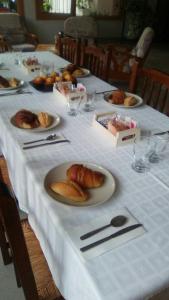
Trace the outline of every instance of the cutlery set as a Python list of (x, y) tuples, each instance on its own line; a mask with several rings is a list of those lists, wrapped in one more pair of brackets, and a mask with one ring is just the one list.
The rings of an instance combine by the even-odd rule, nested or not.
[(105, 242), (111, 240), (109, 239), (115, 238), (124, 234), (133, 230), (136, 230), (134, 229), (144, 226), (141, 224), (136, 224), (129, 226), (122, 229), (106, 237), (92, 243), (88, 245), (81, 248), (80, 249), (81, 252), (84, 252)]
[[(69, 142), (67, 143), (71, 142), (63, 136), (60, 136), (55, 134), (51, 134), (46, 137), (41, 139), (35, 140), (30, 141), (22, 143), (25, 145), (27, 145), (22, 148), (23, 150), (30, 149), (40, 147), (41, 147), (45, 146), (50, 145)], [(29, 145), (32, 144), (40, 142), (44, 142), (43, 141), (45, 142), (46, 140), (46, 143), (44, 143), (33, 145)]]
[(62, 140), (60, 140), (52, 142), (49, 142), (41, 144), (33, 145), (29, 146), (25, 146), (22, 148), (23, 150), (35, 148), (39, 147), (43, 147), (44, 146), (56, 144), (68, 142), (69, 144), (70, 141), (66, 139)]
[(31, 91), (23, 90), (19, 90), (21, 89), (14, 91), (10, 92), (0, 93), (0, 97), (7, 96), (17, 95), (24, 94), (32, 94), (32, 92)]
[[(133, 230), (142, 226), (144, 226), (143, 225), (139, 223), (137, 224), (131, 225), (121, 229), (118, 231), (106, 237), (96, 241), (88, 245), (81, 248), (80, 249), (81, 252), (84, 252), (105, 242), (113, 238), (115, 238)], [(81, 240), (84, 240), (91, 237), (96, 234), (105, 229), (111, 226), (116, 227), (120, 227), (126, 224), (128, 220), (128, 219), (126, 216), (122, 215), (117, 215), (111, 219), (110, 223), (101, 227), (91, 231), (81, 236), (80, 237)]]

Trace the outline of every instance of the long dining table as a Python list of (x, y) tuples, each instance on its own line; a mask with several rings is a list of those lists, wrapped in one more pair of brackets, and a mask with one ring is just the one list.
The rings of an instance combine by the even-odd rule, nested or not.
[[(133, 144), (117, 147), (113, 147), (111, 140), (93, 125), (93, 117), (96, 112), (117, 112), (124, 116), (130, 116), (137, 121), (141, 130), (155, 130), (164, 131), (169, 129), (169, 118), (148, 106), (143, 105), (130, 109), (115, 107), (105, 101), (103, 92), (115, 88), (109, 84), (92, 75), (77, 79), (88, 89), (94, 88), (98, 94), (95, 100), (95, 111), (88, 112), (80, 111), (77, 116), (68, 116), (66, 103), (57, 93), (36, 91), (29, 83), (36, 74), (30, 73), (20, 64), (16, 64), (16, 53), (5, 53), (0, 55), (0, 61), (8, 70), (0, 70), (0, 75), (6, 77), (16, 77), (25, 82), (24, 89), (32, 92), (32, 94), (21, 94), (0, 96), (0, 148), (7, 161), (10, 177), (20, 208), (28, 214), (29, 221), (40, 243), (54, 279), (65, 300), (142, 300), (148, 299), (169, 286), (169, 149), (167, 149), (163, 158), (158, 164), (151, 164), (150, 171), (143, 174), (136, 173), (131, 167), (133, 155)], [(108, 199), (104, 199), (104, 192), (100, 205), (88, 206), (79, 206), (67, 205), (50, 196), (44, 185), (44, 181), (49, 171), (53, 168), (69, 162), (90, 163), (103, 168), (112, 174), (115, 179), (115, 190)], [(140, 223), (144, 226), (144, 233), (117, 246), (113, 246), (99, 254), (95, 251), (92, 257), (84, 257), (71, 234), (78, 229), (85, 233), (86, 228), (92, 228), (87, 224), (93, 224), (94, 220), (103, 219), (123, 210), (127, 210)], [(51, 114), (60, 116), (60, 124), (50, 130), (42, 132), (35, 132), (14, 127), (10, 118), (21, 109), (27, 109), (33, 111), (45, 111)], [(23, 143), (31, 140), (45, 138), (50, 133), (62, 134), (71, 142), (24, 150)], [(69, 62), (50, 52), (36, 52), (30, 53), (18, 54), (22, 60), (35, 55), (40, 62), (48, 61), (53, 63), (56, 69), (63, 67)], [(101, 233), (103, 237), (107, 235), (105, 231)], [(90, 241), (86, 241), (83, 245), (87, 245)], [(108, 233), (114, 230), (110, 227)]]

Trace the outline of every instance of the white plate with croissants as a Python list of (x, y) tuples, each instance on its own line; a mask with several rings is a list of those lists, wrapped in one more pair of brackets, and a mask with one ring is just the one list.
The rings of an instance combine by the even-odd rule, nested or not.
[(32, 111), (24, 109), (17, 111), (13, 117), (12, 115), (11, 121), (10, 119), (12, 125), (18, 128), (26, 130), (30, 130), (32, 132), (41, 132), (46, 131), (52, 129), (58, 125), (59, 125), (60, 121), (60, 116), (56, 114), (55, 115), (55, 116), (47, 112), (33, 111)]
[(48, 173), (45, 178), (44, 185), (47, 192), (52, 198), (62, 203), (69, 205), (84, 207), (96, 206), (105, 202), (112, 196), (115, 190), (115, 180), (113, 176), (109, 171), (102, 167), (98, 165), (92, 163), (82, 162), (68, 162), (57, 166), (52, 169)]
[(114, 90), (114, 91), (107, 93), (104, 94), (104, 99), (108, 102), (114, 106), (122, 108), (134, 108), (139, 106), (142, 105), (143, 101), (143, 99), (137, 95), (132, 93), (125, 92), (122, 90)]
[(14, 77), (10, 78), (7, 78), (0, 76), (0, 91), (7, 91), (14, 90), (20, 88), (24, 85), (24, 81), (22, 80), (20, 80)]

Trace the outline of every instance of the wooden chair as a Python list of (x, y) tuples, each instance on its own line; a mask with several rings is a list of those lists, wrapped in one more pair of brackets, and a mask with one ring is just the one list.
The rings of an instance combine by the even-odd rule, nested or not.
[(108, 68), (110, 56), (110, 52), (99, 47), (95, 46), (89, 46), (84, 44), (81, 48), (81, 62), (80, 64), (81, 66), (90, 70), (92, 74), (106, 81), (107, 80), (108, 72)]
[(138, 62), (141, 67), (144, 63), (149, 53), (153, 38), (154, 34), (154, 33), (153, 29), (149, 27), (146, 28), (145, 28), (138, 42), (134, 48), (132, 49), (123, 45), (116, 45), (112, 44), (104, 45), (104, 49), (109, 49), (111, 53), (111, 57), (109, 66), (108, 77), (108, 82), (112, 84), (118, 85), (122, 84), (122, 87), (128, 86), (128, 85), (130, 81), (132, 71), (132, 67), (135, 62)]
[(58, 34), (56, 38), (56, 42), (55, 47), (57, 50), (57, 54), (70, 62), (74, 64), (79, 65), (80, 61), (80, 40), (78, 39), (73, 38), (69, 37), (63, 37), (62, 35)]
[[(10, 247), (9, 248), (10, 252), (8, 257), (11, 257), (14, 264), (17, 282), (18, 286), (22, 286), (26, 300), (37, 300), (41, 299), (46, 300), (50, 300), (54, 299), (59, 300), (64, 300), (54, 283), (46, 261), (41, 249), (38, 241), (36, 237), (27, 220), (20, 221), (19, 215), (16, 203), (9, 193), (7, 188), (5, 184), (2, 179), (2, 176), (0, 176), (0, 234), (2, 230), (5, 234), (5, 238), (8, 242)], [(2, 240), (0, 239), (1, 242), (0, 245), (2, 251)], [(1, 239), (1, 233), (0, 236)]]
[(131, 91), (140, 95), (143, 99), (146, 104), (161, 112), (167, 114), (169, 117), (169, 74), (167, 74), (158, 70), (154, 69), (144, 68), (139, 68), (139, 64), (135, 63), (133, 67), (134, 70), (131, 79), (130, 83)]
[(0, 24), (3, 24), (3, 26), (0, 26), (0, 35), (1, 37), (8, 47), (2, 49), (7, 51), (11, 48), (14, 51), (22, 51), (24, 52), (29, 51), (33, 51), (35, 50), (38, 43), (38, 37), (34, 34), (29, 32), (26, 27), (25, 22), (22, 16), (21, 16), (17, 13), (10, 12), (8, 13), (0, 13)]
[(3, 53), (9, 51), (11, 48), (8, 43), (4, 40), (3, 36), (0, 35), (0, 53)]

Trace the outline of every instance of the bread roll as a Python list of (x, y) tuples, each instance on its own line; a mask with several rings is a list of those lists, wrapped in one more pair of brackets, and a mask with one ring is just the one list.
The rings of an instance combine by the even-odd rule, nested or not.
[(127, 106), (132, 106), (136, 104), (137, 102), (136, 98), (132, 96), (129, 96), (125, 98), (124, 101), (124, 105)]
[(109, 95), (109, 100), (107, 100), (111, 103), (119, 105), (124, 104), (125, 95), (124, 91), (120, 90), (115, 90), (115, 92), (114, 90), (110, 96)]
[(103, 184), (105, 177), (105, 175), (99, 172), (95, 171), (92, 170), (82, 165), (78, 164), (73, 164), (67, 171), (67, 176), (68, 180), (72, 180), (79, 184), (81, 187), (86, 188), (95, 188), (99, 187)]
[(39, 122), (36, 114), (32, 113), (31, 111), (25, 110), (21, 110), (17, 112), (14, 117), (15, 122), (18, 127), (26, 129), (30, 129), (39, 127)]
[(0, 77), (0, 88), (6, 88), (10, 87), (8, 80), (1, 76)]
[(78, 184), (72, 181), (63, 181), (59, 182), (55, 182), (50, 185), (51, 190), (60, 195), (75, 202), (82, 202), (88, 200), (88, 193), (81, 188)]
[(38, 115), (38, 119), (41, 127), (46, 128), (50, 126), (52, 122), (52, 118), (48, 113), (44, 112), (40, 112)]

